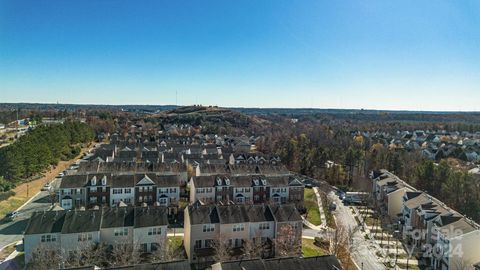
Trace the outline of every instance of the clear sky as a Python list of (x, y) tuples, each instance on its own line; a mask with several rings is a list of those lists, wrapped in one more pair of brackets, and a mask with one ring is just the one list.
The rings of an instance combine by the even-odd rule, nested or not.
[(175, 104), (178, 91), (178, 104), (197, 104), (226, 106), (345, 108), (432, 110), (480, 110), (480, 1), (444, 0), (354, 0), (329, 1), (313, 0), (239, 0), (144, 1), (132, 0), (0, 0), (0, 102), (44, 102), (110, 104)]

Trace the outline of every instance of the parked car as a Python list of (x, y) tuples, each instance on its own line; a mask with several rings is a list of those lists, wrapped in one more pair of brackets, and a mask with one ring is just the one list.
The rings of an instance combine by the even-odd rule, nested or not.
[(19, 213), (16, 211), (12, 212), (9, 213), (5, 216), (7, 221), (13, 221), (17, 218)]
[(42, 188), (41, 191), (49, 191), (51, 188), (51, 184), (50, 183), (46, 183)]

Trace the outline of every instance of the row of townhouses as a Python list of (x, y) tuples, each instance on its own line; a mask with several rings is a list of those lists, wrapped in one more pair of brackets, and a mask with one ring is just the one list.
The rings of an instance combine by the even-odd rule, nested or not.
[[(286, 232), (282, 228), (288, 227), (291, 232), (291, 237), (295, 237), (296, 242), (301, 241), (302, 229), (302, 219), (295, 206), (290, 204), (278, 205), (205, 205), (195, 204), (185, 208), (184, 219), (184, 243), (186, 252), (189, 260), (194, 263), (211, 262), (214, 251), (212, 244), (216, 241), (226, 241), (231, 248), (235, 250), (240, 250), (246, 241), (257, 241), (262, 244), (262, 257), (271, 257), (275, 255), (275, 240)], [(241, 253), (237, 253), (241, 257)]]
[(127, 173), (124, 174), (100, 173), (94, 174), (77, 174), (64, 176), (59, 187), (59, 200), (60, 206), (64, 209), (70, 209), (82, 207), (91, 208), (97, 206), (118, 206), (119, 204), (132, 205), (157, 205), (169, 207), (170, 211), (174, 213), (180, 199), (180, 183), (183, 181), (180, 175), (165, 175), (157, 173), (147, 173), (143, 174)]
[(373, 193), (379, 208), (393, 220), (398, 223), (405, 243), (417, 253), (423, 255), (435, 270), (454, 270), (469, 269), (480, 262), (480, 225), (471, 220), (452, 209), (436, 198), (414, 188), (388, 171), (381, 171), (373, 174)]
[(241, 176), (219, 175), (210, 175), (208, 176), (199, 176), (193, 177), (190, 181), (190, 203), (200, 201), (205, 204), (212, 203), (222, 203), (233, 202), (237, 204), (255, 204), (271, 202), (276, 203), (293, 203), (299, 208), (303, 208), (304, 186), (300, 180), (292, 176), (277, 176), (251, 175)]
[(100, 243), (110, 246), (128, 244), (135, 245), (141, 252), (151, 252), (165, 244), (168, 224), (167, 213), (167, 208), (163, 207), (149, 206), (151, 207), (127, 207), (105, 208), (94, 210), (68, 210), (35, 212), (31, 217), (24, 234), (24, 242), (25, 260), (27, 264), (38, 249), (56, 251), (65, 258), (83, 248), (87, 248)]
[[(58, 252), (66, 259), (82, 249), (91, 247), (96, 244), (103, 244), (111, 249), (117, 245), (129, 244), (136, 248), (142, 253), (153, 252), (166, 245), (168, 221), (168, 208), (161, 206), (147, 206), (137, 207), (125, 206), (118, 207), (83, 210), (40, 211), (32, 214), (24, 234), (25, 262), (29, 262), (38, 250), (46, 250)], [(214, 251), (213, 246), (214, 241), (225, 240), (232, 249), (237, 251), (236, 255), (241, 256), (241, 249), (246, 240), (258, 241), (261, 243), (263, 257), (267, 258), (275, 256), (275, 240), (286, 231), (281, 229), (287, 225), (291, 232), (290, 237), (294, 237), (296, 242), (301, 241), (302, 227), (302, 220), (294, 205), (205, 205), (195, 204), (184, 209), (184, 244), (186, 253), (191, 263), (211, 262)]]

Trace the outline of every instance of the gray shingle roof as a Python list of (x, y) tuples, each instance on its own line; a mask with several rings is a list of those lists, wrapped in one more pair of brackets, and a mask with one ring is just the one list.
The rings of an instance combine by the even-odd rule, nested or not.
[(65, 218), (62, 229), (62, 234), (76, 233), (83, 232), (90, 232), (99, 231), (102, 220), (101, 210), (89, 210), (87, 211), (68, 211)]
[(157, 206), (149, 206), (147, 207), (139, 207), (135, 208), (134, 213), (135, 217), (134, 218), (134, 228), (158, 226), (168, 225), (167, 211), (167, 207)]
[(37, 212), (34, 212), (31, 217), (25, 230), (25, 234), (35, 234), (56, 233), (60, 233), (65, 219), (66, 211), (41, 211)]
[(339, 270), (343, 269), (335, 256), (331, 255), (322, 256), (303, 258), (292, 257), (267, 259), (256, 259), (236, 261), (218, 263), (214, 266), (222, 266), (218, 269), (227, 270), (288, 270), (292, 269), (303, 270)]

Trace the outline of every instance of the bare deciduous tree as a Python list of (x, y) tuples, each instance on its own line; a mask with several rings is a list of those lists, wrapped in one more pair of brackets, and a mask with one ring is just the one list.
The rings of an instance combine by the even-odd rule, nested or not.
[(61, 253), (59, 249), (53, 249), (55, 248), (50, 249), (44, 246), (38, 246), (32, 253), (31, 258), (26, 268), (34, 270), (44, 270), (55, 269), (59, 268), (62, 264), (62, 258)]
[(263, 253), (264, 247), (263, 243), (259, 237), (251, 239), (246, 239), (244, 242), (242, 249), (243, 253), (243, 255), (246, 259), (261, 258)]
[(341, 222), (337, 222), (337, 228), (329, 234), (329, 238), (330, 243), (329, 248), (329, 252), (337, 257), (342, 263), (346, 269), (349, 269), (351, 260), (350, 259), (350, 254), (354, 248), (353, 241), (354, 235), (359, 228), (358, 226), (354, 228), (350, 228), (346, 226)]
[(140, 249), (138, 243), (130, 243), (126, 241), (122, 241), (116, 243), (113, 247), (111, 254), (111, 258), (110, 263), (114, 266), (122, 266), (136, 264), (140, 263)]
[(213, 260), (216, 262), (224, 262), (230, 260), (232, 256), (232, 248), (228, 240), (222, 237), (218, 237), (220, 238), (213, 240), (211, 246), (214, 251)]
[(301, 252), (301, 242), (293, 226), (289, 224), (284, 224), (280, 226), (277, 236), (275, 240), (275, 252), (277, 256), (285, 257), (290, 256), (298, 256)]

